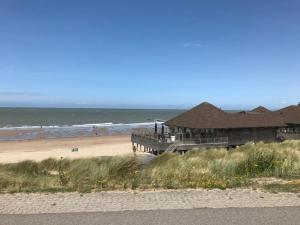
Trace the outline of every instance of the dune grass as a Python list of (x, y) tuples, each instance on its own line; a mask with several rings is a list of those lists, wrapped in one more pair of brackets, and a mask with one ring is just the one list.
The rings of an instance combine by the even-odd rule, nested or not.
[[(276, 183), (274, 184), (267, 184), (263, 186), (264, 189), (272, 193), (285, 192), (287, 192), (300, 193), (300, 183), (295, 181), (292, 181), (287, 183), (281, 184)], [(299, 196), (300, 198), (300, 195)]]
[[(192, 150), (182, 156), (175, 153), (168, 153), (160, 155), (146, 165), (143, 164), (139, 157), (131, 155), (123, 156), (105, 157), (81, 159), (63, 159), (59, 160), (53, 159), (47, 159), (40, 162), (28, 161), (12, 164), (0, 164), (0, 192), (42, 192), (75, 191), (84, 192), (123, 189), (155, 189), (160, 188), (167, 189), (190, 188), (218, 188), (222, 189), (252, 185), (253, 178), (266, 177), (274, 177), (291, 180), (300, 178), (300, 141), (288, 141), (281, 143), (266, 144), (260, 143), (254, 145), (249, 143), (237, 149), (229, 151), (222, 149), (210, 149)], [(299, 183), (293, 184), (292, 190), (297, 192)], [(277, 188), (273, 185), (270, 189)]]

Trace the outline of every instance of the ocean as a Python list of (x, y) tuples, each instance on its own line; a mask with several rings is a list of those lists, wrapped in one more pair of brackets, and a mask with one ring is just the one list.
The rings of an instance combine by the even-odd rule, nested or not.
[(157, 109), (88, 109), (82, 108), (78, 109), (70, 108), (0, 108), (0, 140), (26, 140), (42, 138), (76, 137), (81, 136), (107, 135), (120, 134), (129, 134), (132, 130), (132, 129), (153, 127), (155, 121), (163, 122), (183, 112), (183, 110)]

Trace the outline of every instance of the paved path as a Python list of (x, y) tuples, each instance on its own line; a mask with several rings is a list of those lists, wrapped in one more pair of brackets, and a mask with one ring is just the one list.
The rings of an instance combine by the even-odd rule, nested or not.
[(103, 225), (101, 224), (110, 225), (171, 225), (175, 224), (192, 225), (219, 225), (223, 224), (234, 225), (256, 225), (260, 224), (269, 225), (300, 225), (300, 207), (275, 207), (273, 208), (237, 208), (215, 209), (196, 209), (172, 210), (140, 211), (107, 212), (86, 213), (48, 214), (26, 215), (0, 215), (0, 225)]
[(191, 190), (169, 191), (127, 192), (102, 192), (85, 194), (73, 193), (39, 194), (4, 194), (0, 195), (0, 214), (26, 214), (49, 213), (93, 212), (121, 211), (130, 210), (147, 210), (170, 209), (184, 209), (207, 208), (249, 207), (271, 207), (296, 206), (300, 206), (300, 194), (286, 193), (274, 194), (246, 189), (240, 189), (234, 190), (230, 190)]

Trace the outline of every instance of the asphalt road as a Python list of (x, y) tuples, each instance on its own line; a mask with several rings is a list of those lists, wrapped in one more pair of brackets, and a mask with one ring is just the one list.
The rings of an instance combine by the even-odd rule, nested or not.
[(236, 208), (214, 209), (208, 208), (185, 210), (167, 210), (145, 211), (133, 211), (111, 212), (76, 213), (48, 214), (22, 215), (0, 215), (0, 225), (101, 225), (108, 225), (112, 224), (119, 225), (169, 225), (173, 224), (194, 225), (216, 225), (220, 224), (237, 225), (257, 225), (261, 224), (266, 225), (300, 225), (300, 207), (275, 207), (273, 208)]

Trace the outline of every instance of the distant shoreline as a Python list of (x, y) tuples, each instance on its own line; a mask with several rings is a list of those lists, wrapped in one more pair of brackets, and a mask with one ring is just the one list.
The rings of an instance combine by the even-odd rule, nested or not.
[[(34, 140), (45, 139), (68, 138), (93, 137), (98, 136), (126, 135), (129, 135), (133, 130), (140, 129), (153, 129), (155, 122), (142, 122), (144, 123), (139, 123), (121, 124), (123, 123), (115, 124), (111, 123), (93, 124), (87, 124), (68, 126), (45, 126), (37, 127), (39, 126), (31, 127), (3, 128), (0, 128), (0, 141), (13, 141)], [(161, 121), (156, 123), (162, 123)]]
[(0, 129), (6, 128), (23, 127), (58, 127), (90, 125), (96, 124), (100, 126), (107, 123), (116, 124), (126, 124), (139, 123), (152, 122), (156, 120), (166, 121), (184, 111), (182, 110), (149, 109), (71, 109), (73, 108), (67, 109), (55, 108), (51, 109), (23, 108), (0, 108)]

